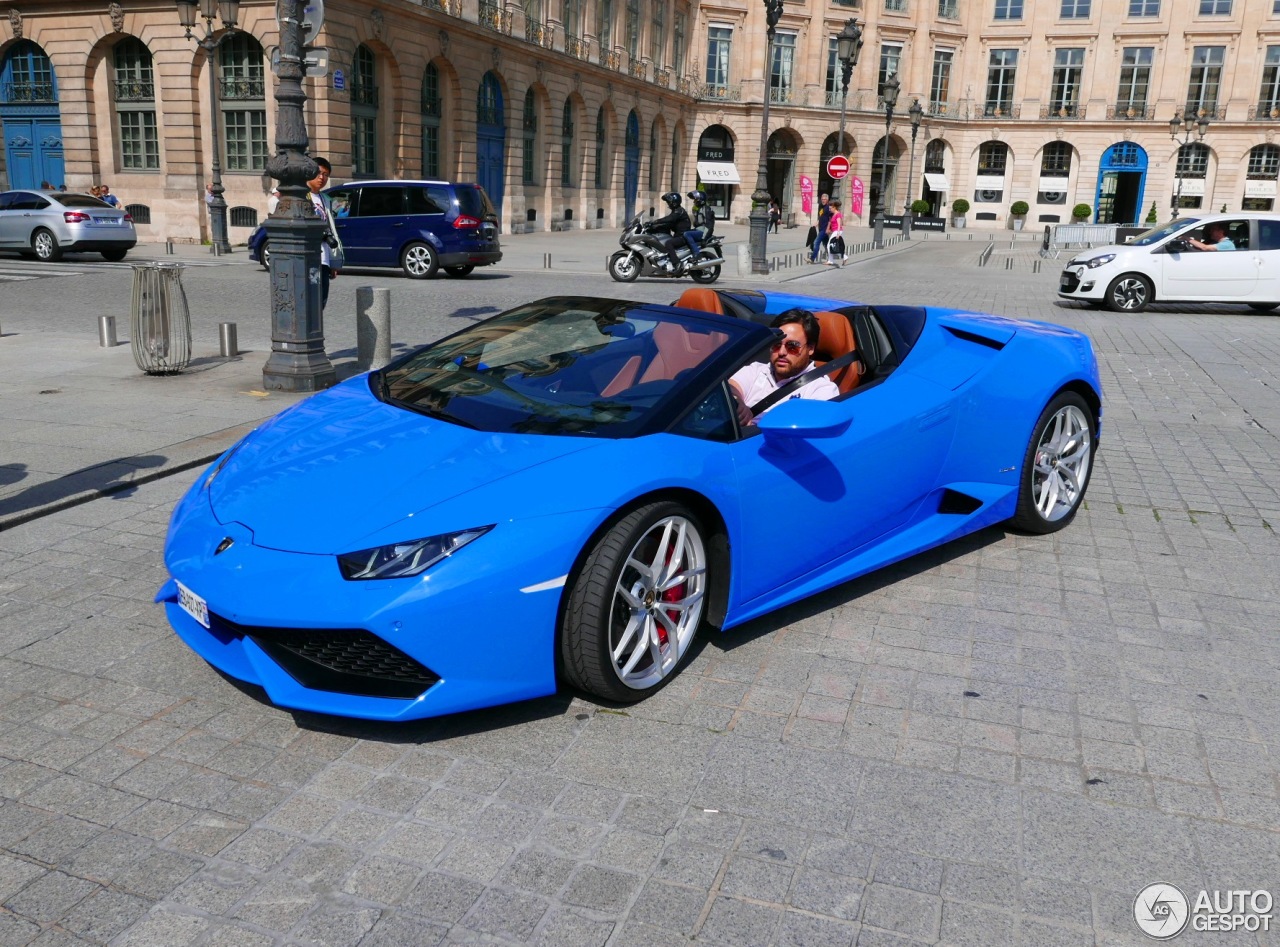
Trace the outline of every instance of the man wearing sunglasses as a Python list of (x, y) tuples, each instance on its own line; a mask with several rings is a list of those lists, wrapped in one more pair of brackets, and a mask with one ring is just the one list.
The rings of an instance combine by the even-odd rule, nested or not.
[[(738, 370), (730, 379), (730, 386), (738, 402), (739, 421), (744, 424), (754, 423), (751, 408), (787, 382), (811, 368), (814, 352), (819, 339), (819, 325), (812, 313), (798, 308), (786, 311), (775, 318), (771, 325), (783, 334), (771, 345), (769, 362), (753, 362)], [(839, 388), (828, 376), (821, 376), (799, 387), (779, 404), (791, 398), (806, 398), (818, 400), (831, 400), (839, 394)]]

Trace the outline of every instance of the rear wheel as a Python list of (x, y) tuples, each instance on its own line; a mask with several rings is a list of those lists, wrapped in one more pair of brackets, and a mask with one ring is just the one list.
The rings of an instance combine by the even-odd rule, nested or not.
[(571, 683), (601, 698), (634, 703), (654, 692), (674, 676), (687, 655), (703, 617), (708, 584), (707, 557), (700, 521), (678, 502), (662, 501), (638, 508), (619, 520), (595, 545), (573, 583), (567, 603), (561, 633), (562, 668)]
[(1151, 281), (1141, 274), (1129, 273), (1116, 278), (1110, 285), (1107, 291), (1107, 304), (1111, 310), (1121, 312), (1143, 312), (1153, 299), (1153, 287)]
[(1077, 392), (1061, 392), (1046, 407), (1038, 419), (1024, 457), (1017, 507), (1012, 523), (1017, 528), (1031, 533), (1044, 534), (1064, 528), (1074, 518), (1085, 495), (1094, 459), (1092, 413), (1083, 398)]
[(259, 259), (262, 267), (268, 271), (270, 268), (270, 253), (271, 253), (269, 241), (264, 241), (259, 248)]
[(127, 254), (127, 250), (123, 249), (101, 250), (102, 257), (109, 262), (118, 262), (124, 260)]
[(408, 277), (415, 279), (429, 279), (436, 274), (438, 267), (438, 258), (434, 250), (429, 244), (422, 242), (415, 242), (408, 245), (403, 251), (401, 261), (402, 269)]
[(475, 269), (474, 265), (461, 265), (445, 267), (444, 271), (447, 277), (452, 278), (463, 278), (469, 275)]
[(39, 228), (33, 234), (31, 240), (31, 246), (37, 258), (44, 262), (52, 262), (60, 259), (63, 252), (56, 238), (52, 232), (44, 228)]
[(616, 281), (627, 283), (634, 282), (640, 274), (642, 266), (640, 258), (632, 252), (623, 250), (613, 254), (609, 261), (608, 268), (610, 276)]
[[(704, 284), (714, 283), (721, 276), (721, 266), (718, 265), (704, 269), (691, 271), (689, 275), (696, 282)], [(699, 263), (711, 260), (720, 260), (718, 256), (710, 251), (702, 250), (697, 259)]]
[(1269, 312), (1275, 310), (1280, 303), (1248, 303), (1249, 308), (1257, 312)]

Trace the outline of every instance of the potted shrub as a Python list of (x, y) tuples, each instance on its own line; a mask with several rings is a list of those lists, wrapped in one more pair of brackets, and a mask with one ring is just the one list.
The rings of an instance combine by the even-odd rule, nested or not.
[(1155, 226), (1158, 222), (1158, 215), (1156, 203), (1153, 202), (1145, 220), (1146, 225)]
[(912, 202), (910, 209), (914, 216), (925, 216), (930, 213), (932, 206), (929, 202), (922, 199), (918, 199)]
[(1073, 223), (1080, 223), (1087, 222), (1092, 215), (1092, 208), (1087, 203), (1078, 203), (1072, 210), (1072, 219)]
[(963, 229), (966, 225), (966, 218), (965, 216), (970, 208), (970, 202), (963, 198), (960, 198), (953, 201), (951, 206), (952, 218), (952, 227), (958, 229)]
[(1012, 217), (1013, 230), (1017, 231), (1021, 231), (1025, 224), (1026, 215), (1029, 211), (1029, 204), (1025, 201), (1020, 200), (1012, 203), (1010, 210)]

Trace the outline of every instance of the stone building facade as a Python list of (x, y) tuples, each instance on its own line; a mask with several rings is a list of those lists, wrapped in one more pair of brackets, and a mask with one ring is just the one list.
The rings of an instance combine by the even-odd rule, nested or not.
[[(891, 212), (918, 198), (944, 217), (957, 197), (970, 201), (969, 227), (1005, 227), (1015, 200), (1030, 204), (1029, 225), (1070, 220), (1073, 205), (1085, 202), (1101, 222), (1142, 221), (1154, 205), (1162, 220), (1176, 195), (1185, 209), (1271, 209), (1280, 165), (1280, 0), (799, 0), (785, 3), (773, 45), (767, 48), (764, 3), (734, 0), (329, 0), (317, 42), (329, 51), (328, 73), (307, 82), (311, 152), (331, 158), (335, 179), (429, 177), (482, 181), (498, 205), (507, 232), (619, 225), (632, 214), (660, 206), (660, 193), (705, 184), (721, 217), (746, 218), (760, 163), (764, 96), (771, 99), (765, 162), (768, 189), (802, 224), (801, 177), (831, 191), (825, 160), (837, 151), (841, 101), (847, 106), (846, 153), (867, 194), (860, 220), (868, 222), (882, 185)], [(0, 186), (109, 184), (134, 209), (145, 239), (207, 240), (204, 195), (213, 147), (206, 54), (182, 30), (169, 0), (17, 0), (0, 21)], [(217, 52), (221, 156), (234, 242), (243, 240), (264, 213), (275, 118), (270, 54), (278, 39), (274, 2), (242, 0), (237, 31), (225, 35)], [(833, 38), (852, 16), (864, 30), (861, 56), (844, 97)], [(891, 74), (902, 83), (884, 157), (885, 114), (880, 93)], [(1210, 119), (1201, 142), (1198, 126), (1171, 139), (1169, 120), (1186, 115)], [(924, 112), (914, 143), (907, 108), (918, 98)]]

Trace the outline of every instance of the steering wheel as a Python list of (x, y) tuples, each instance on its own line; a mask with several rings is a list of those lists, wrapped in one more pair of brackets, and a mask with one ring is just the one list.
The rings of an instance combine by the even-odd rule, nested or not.
[(788, 396), (797, 389), (814, 380), (830, 374), (856, 361), (862, 361), (859, 351), (853, 350), (822, 365), (791, 379), (763, 399), (751, 408), (752, 417), (755, 418)]

